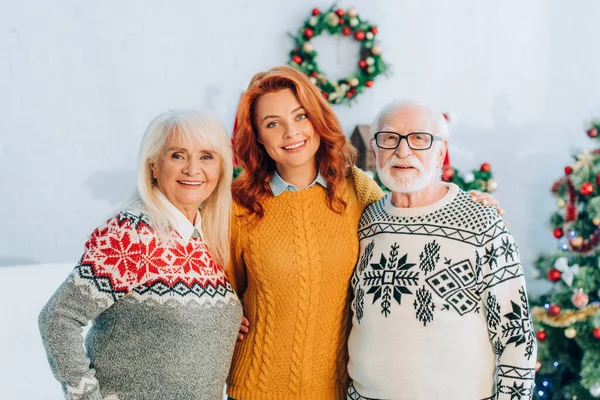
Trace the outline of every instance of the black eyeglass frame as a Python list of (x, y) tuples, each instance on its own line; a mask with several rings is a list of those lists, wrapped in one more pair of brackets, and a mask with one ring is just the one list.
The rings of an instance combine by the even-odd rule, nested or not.
[[(392, 131), (377, 131), (374, 135), (375, 142), (377, 146), (382, 149), (390, 150), (398, 148), (400, 145), (402, 140), (405, 139), (409, 148), (417, 151), (422, 150), (426, 150), (430, 149), (434, 141), (444, 140), (441, 136), (436, 136), (426, 132), (413, 132), (406, 135), (402, 135), (396, 132)], [(431, 137), (430, 145), (426, 148), (418, 148), (416, 149), (411, 146), (408, 137), (412, 135), (427, 135)], [(383, 147), (378, 144), (377, 137), (381, 133), (398, 135), (399, 141), (395, 147)]]

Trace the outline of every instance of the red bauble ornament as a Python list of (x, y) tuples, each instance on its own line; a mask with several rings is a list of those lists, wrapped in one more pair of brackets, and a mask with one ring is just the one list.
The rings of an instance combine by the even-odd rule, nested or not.
[(346, 93), (346, 97), (348, 98), (352, 98), (354, 94), (350, 91)]
[(566, 175), (570, 175), (573, 171), (572, 167), (570, 166), (566, 166), (564, 169), (564, 171)]
[(318, 78), (318, 73), (315, 71), (311, 73), (311, 76), (316, 78), (317, 76)]
[(554, 304), (552, 306), (551, 304), (547, 311), (549, 315), (554, 316), (560, 315), (561, 309), (558, 305)]
[(313, 16), (317, 16), (320, 15), (321, 12), (320, 11), (318, 8), (313, 8), (312, 10), (312, 14)]
[(491, 170), (491, 165), (488, 163), (483, 163), (480, 168), (480, 171), (485, 172), (490, 172)]
[(304, 36), (308, 39), (312, 38), (314, 35), (314, 31), (310, 28), (306, 28), (304, 31)]
[(294, 50), (294, 52), (298, 52), (299, 51), (299, 47), (295, 47)]
[(358, 64), (360, 68), (365, 68), (367, 65), (365, 60), (361, 59)]
[(328, 99), (329, 96), (327, 92), (322, 92), (323, 97), (326, 99)]
[(553, 282), (558, 281), (561, 277), (561, 272), (554, 268), (553, 268), (549, 270), (547, 276), (549, 280)]
[(559, 227), (560, 228), (555, 228), (553, 231), (553, 236), (557, 239), (559, 239), (563, 237), (564, 233), (563, 229)]
[(594, 191), (594, 185), (589, 182), (584, 182), (580, 187), (580, 193), (585, 196), (592, 194)]
[(536, 334), (536, 336), (537, 340), (541, 342), (545, 341), (547, 337), (547, 333), (543, 330), (539, 330)]
[(299, 55), (295, 55), (292, 57), (292, 61), (296, 63), (296, 64), (300, 64), (302, 63), (302, 59)]
[(598, 130), (594, 127), (591, 128), (587, 130), (587, 134), (590, 138), (594, 138), (598, 136)]
[(369, 80), (365, 82), (365, 86), (370, 88), (371, 87), (373, 86), (373, 80)]
[(594, 338), (600, 340), (600, 327), (597, 327), (593, 329), (593, 334)]
[(342, 29), (342, 34), (345, 36), (349, 36), (351, 34), (351, 30), (350, 27), (346, 26)]
[(340, 8), (336, 10), (336, 14), (340, 17), (344, 15), (344, 10)]
[(360, 30), (354, 33), (354, 37), (356, 40), (363, 41), (361, 40), (365, 39), (365, 32)]
[(378, 29), (375, 25), (373, 28), (372, 26), (370, 30), (374, 35), (378, 33)]

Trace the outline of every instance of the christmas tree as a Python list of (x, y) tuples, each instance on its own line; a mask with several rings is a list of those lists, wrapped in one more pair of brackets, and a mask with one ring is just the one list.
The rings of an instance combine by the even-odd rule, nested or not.
[[(565, 167), (565, 175), (552, 185), (551, 191), (557, 202), (558, 210), (550, 217), (554, 236), (559, 242), (559, 249), (553, 253), (539, 256), (535, 264), (536, 271), (553, 283), (552, 289), (534, 302), (538, 305), (532, 311), (538, 342), (538, 358), (535, 395), (536, 399), (572, 399), (583, 400), (600, 398), (600, 195), (600, 149), (577, 154), (574, 164)], [(599, 141), (600, 122), (595, 122), (587, 131), (588, 137)]]

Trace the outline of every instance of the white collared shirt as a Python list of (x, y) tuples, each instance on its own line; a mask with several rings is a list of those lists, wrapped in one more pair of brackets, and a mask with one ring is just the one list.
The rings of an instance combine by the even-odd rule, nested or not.
[(175, 229), (185, 242), (186, 245), (194, 234), (196, 229), (202, 238), (203, 236), (201, 226), (201, 216), (198, 210), (195, 220), (195, 224), (192, 224), (186, 216), (170, 202), (166, 196), (159, 190), (157, 190), (158, 194), (157, 197), (165, 207), (167, 210), (167, 217), (172, 228)]
[[(283, 180), (283, 179), (275, 170), (273, 177), (269, 183), (272, 192), (275, 197), (286, 191), (295, 192), (299, 190), (293, 185)], [(315, 184), (319, 184), (325, 188), (327, 188), (327, 182), (324, 178), (319, 172), (317, 176), (312, 183), (304, 189), (308, 189), (315, 185)]]

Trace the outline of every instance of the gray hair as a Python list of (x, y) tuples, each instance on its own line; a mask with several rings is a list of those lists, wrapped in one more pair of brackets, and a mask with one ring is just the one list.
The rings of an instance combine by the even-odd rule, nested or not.
[(231, 187), (233, 168), (233, 158), (231, 144), (225, 128), (218, 118), (213, 113), (190, 110), (171, 110), (160, 114), (151, 121), (143, 137), (140, 147), (138, 166), (137, 189), (139, 197), (149, 218), (151, 225), (160, 237), (167, 237), (169, 226), (166, 210), (157, 196), (157, 189), (156, 182), (153, 176), (151, 166), (155, 162), (172, 135), (179, 135), (185, 141), (191, 141), (198, 140), (221, 156), (221, 171), (218, 184), (215, 189), (203, 203), (200, 210), (201, 214), (202, 231), (211, 252), (212, 257), (225, 268), (228, 262), (230, 253), (229, 242), (229, 224), (232, 200)]
[(370, 133), (372, 137), (379, 129), (382, 123), (392, 115), (403, 110), (413, 108), (418, 108), (424, 111), (428, 114), (435, 131), (430, 133), (442, 137), (446, 142), (449, 138), (449, 131), (447, 122), (443, 115), (432, 107), (423, 103), (412, 101), (394, 101), (387, 104), (379, 113), (373, 122), (370, 127)]

